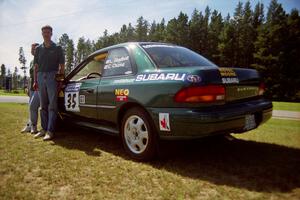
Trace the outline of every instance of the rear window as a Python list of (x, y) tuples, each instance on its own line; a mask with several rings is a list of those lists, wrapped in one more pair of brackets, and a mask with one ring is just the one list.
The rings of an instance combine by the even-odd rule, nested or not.
[(155, 44), (147, 44), (142, 46), (144, 49), (150, 56), (157, 66), (161, 68), (168, 67), (178, 67), (197, 66), (215, 66), (214, 64), (202, 56), (186, 48), (178, 46), (171, 45)]

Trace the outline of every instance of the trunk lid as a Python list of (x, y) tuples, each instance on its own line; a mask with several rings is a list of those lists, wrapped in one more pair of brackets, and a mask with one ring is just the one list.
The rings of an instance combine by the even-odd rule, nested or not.
[[(254, 69), (234, 68), (205, 67), (189, 67), (184, 70), (190, 69), (188, 70), (187, 81), (188, 81), (190, 86), (221, 85), (225, 86), (225, 102), (230, 102), (238, 100), (246, 99), (254, 97), (259, 96), (260, 92), (260, 88), (261, 80), (259, 73)], [(192, 75), (193, 76), (197, 75), (200, 77), (200, 81), (194, 82), (188, 80), (188, 77)]]

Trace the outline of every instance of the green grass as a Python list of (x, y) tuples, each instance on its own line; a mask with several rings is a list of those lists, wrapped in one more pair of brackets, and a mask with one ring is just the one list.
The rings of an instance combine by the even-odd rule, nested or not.
[(49, 142), (44, 142), (40, 139), (34, 139), (31, 135), (19, 133), (27, 119), (28, 111), (27, 105), (13, 104), (0, 104), (0, 111), (3, 115), (0, 119), (0, 199), (221, 199), (300, 199), (300, 122), (272, 119), (258, 129), (242, 135), (233, 135), (239, 139), (229, 140), (222, 138), (210, 138), (194, 141), (172, 142), (161, 142), (161, 153), (159, 159), (148, 163), (142, 163), (131, 160), (124, 151), (118, 138), (102, 134), (98, 132), (75, 128), (58, 132), (56, 138)]
[(295, 111), (300, 112), (300, 103), (284, 102), (273, 102), (273, 109), (276, 110), (280, 110)]
[(247, 134), (235, 135), (235, 136), (242, 139), (260, 142), (271, 143), (282, 145), (295, 148), (300, 148), (300, 122), (298, 121), (286, 120), (275, 119), (271, 119), (268, 123), (263, 125), (257, 129), (246, 133)]
[(15, 91), (8, 92), (5, 90), (0, 90), (0, 96), (27, 96), (26, 92), (25, 94), (23, 89), (19, 89), (17, 90), (13, 90)]

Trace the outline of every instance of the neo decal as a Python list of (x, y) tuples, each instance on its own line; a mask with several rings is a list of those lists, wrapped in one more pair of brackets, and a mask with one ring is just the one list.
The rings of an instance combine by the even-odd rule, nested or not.
[(115, 89), (115, 93), (116, 99), (117, 102), (128, 101), (129, 89)]

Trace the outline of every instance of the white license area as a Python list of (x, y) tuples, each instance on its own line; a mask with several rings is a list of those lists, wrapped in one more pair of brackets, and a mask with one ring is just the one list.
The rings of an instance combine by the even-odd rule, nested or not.
[(65, 106), (67, 111), (79, 112), (80, 111), (79, 108), (79, 93), (77, 92), (69, 92), (65, 94)]
[(250, 130), (256, 128), (255, 115), (253, 114), (249, 114), (251, 115), (246, 115), (245, 118), (245, 123), (244, 130)]
[(80, 83), (76, 83), (74, 84), (70, 84), (66, 87), (65, 92), (65, 97), (64, 102), (65, 100), (65, 105), (66, 111), (77, 112), (78, 112), (80, 111), (79, 106), (79, 95)]

